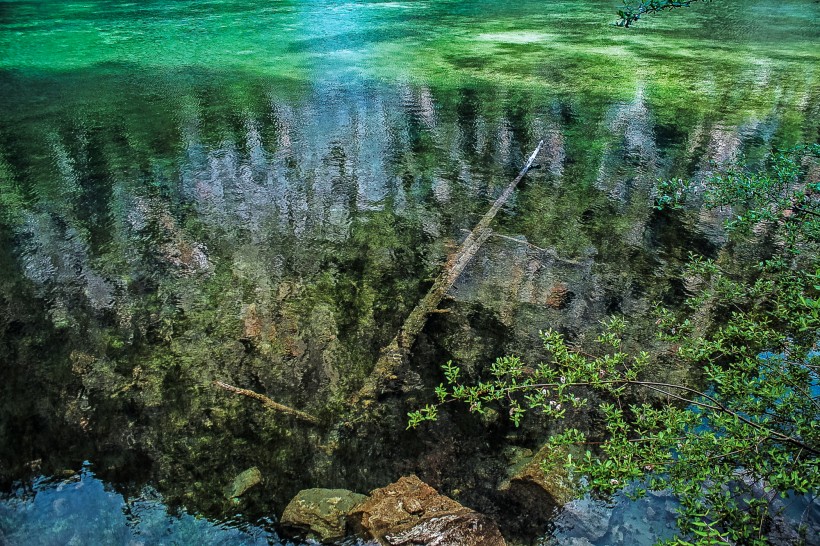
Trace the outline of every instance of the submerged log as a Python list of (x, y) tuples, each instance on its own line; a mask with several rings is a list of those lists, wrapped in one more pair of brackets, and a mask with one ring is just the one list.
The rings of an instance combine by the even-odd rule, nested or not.
[(541, 140), (518, 175), (506, 188), (460, 246), (457, 251), (447, 262), (444, 269), (426, 295), (408, 316), (399, 332), (387, 346), (383, 348), (375, 367), (354, 399), (354, 403), (367, 403), (377, 397), (382, 391), (385, 383), (396, 378), (396, 374), (404, 363), (416, 339), (426, 323), (429, 314), (435, 311), (448, 291), (492, 232), (489, 226), (497, 213), (513, 193), (518, 184), (530, 169), (543, 144)]
[(276, 402), (266, 396), (247, 389), (236, 387), (220, 381), (214, 380), (213, 385), (222, 389), (258, 400), (266, 407), (272, 410), (290, 415), (298, 419), (314, 424), (318, 424), (319, 420), (315, 417), (304, 412)]

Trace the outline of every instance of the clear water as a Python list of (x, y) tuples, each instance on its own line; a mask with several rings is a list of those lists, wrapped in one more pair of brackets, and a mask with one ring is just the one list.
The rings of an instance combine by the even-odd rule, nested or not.
[[(550, 326), (580, 337), (606, 314), (625, 313), (640, 339), (651, 301), (680, 299), (679, 266), (690, 250), (710, 253), (722, 243), (719, 215), (693, 225), (652, 211), (652, 187), (657, 178), (700, 176), (737, 161), (757, 162), (772, 148), (817, 141), (820, 130), (820, 6), (811, 0), (721, 1), (646, 20), (633, 30), (615, 29), (610, 1), (352, 1), (253, 1), (36, 2), (0, 0), (0, 480), (5, 490), (41, 475), (59, 475), (91, 460), (100, 479), (126, 496), (153, 486), (171, 508), (224, 520), (241, 512), (245, 521), (275, 520), (293, 494), (305, 487), (346, 487), (364, 493), (412, 471), (444, 492), (501, 520), (515, 518), (496, 488), (509, 463), (500, 454), (507, 443), (536, 449), (550, 425), (536, 420), (517, 433), (501, 422), (485, 428), (455, 410), (444, 415), (445, 426), (420, 432), (404, 431), (405, 412), (428, 400), (440, 363), (452, 357), (476, 374), (497, 355), (512, 352), (538, 359), (537, 331)], [(432, 318), (416, 346), (404, 383), (413, 387), (385, 399), (379, 427), (346, 422), (349, 400), (452, 250), (504, 187), (540, 138), (546, 142), (539, 164), (494, 222), (496, 232), (460, 279), (442, 313)], [(323, 427), (304, 427), (211, 387), (213, 379), (249, 388), (320, 417)], [(234, 506), (220, 493), (233, 477), (252, 465), (261, 468), (265, 480)], [(560, 281), (575, 295), (563, 310), (546, 306), (550, 288)]]
[(170, 515), (158, 493), (148, 489), (139, 496), (126, 499), (120, 494), (110, 489), (87, 468), (80, 473), (62, 480), (39, 478), (26, 488), (16, 491), (0, 504), (0, 527), (3, 544), (26, 545), (73, 545), (80, 546), (92, 544), (199, 544), (257, 546), (284, 545), (274, 533), (246, 525), (234, 526), (212, 523), (185, 513)]

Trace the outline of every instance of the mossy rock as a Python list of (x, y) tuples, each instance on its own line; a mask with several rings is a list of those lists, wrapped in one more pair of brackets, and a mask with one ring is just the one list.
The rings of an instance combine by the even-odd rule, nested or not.
[[(547, 466), (551, 469), (545, 473), (543, 463), (548, 460), (553, 460), (557, 456), (561, 460), (565, 460), (569, 450), (562, 447), (558, 448), (548, 445), (543, 447), (527, 462), (520, 460), (513, 467), (509, 481), (505, 482), (500, 489), (505, 490), (511, 490), (522, 485), (533, 485), (542, 490), (546, 494), (550, 504), (556, 507), (560, 507), (578, 497), (580, 491), (578, 485), (568, 474), (561, 464)], [(561, 453), (555, 453), (556, 448)]]
[(237, 498), (241, 496), (251, 488), (261, 483), (262, 479), (261, 471), (255, 466), (244, 471), (235, 477), (231, 484), (223, 490), (224, 496), (229, 500)]
[(317, 539), (323, 542), (328, 542), (341, 539), (346, 536), (346, 516), (354, 507), (368, 498), (364, 495), (359, 494), (343, 489), (330, 489), (315, 488), (300, 491), (290, 502), (285, 509), (280, 522), (282, 526), (295, 534)]

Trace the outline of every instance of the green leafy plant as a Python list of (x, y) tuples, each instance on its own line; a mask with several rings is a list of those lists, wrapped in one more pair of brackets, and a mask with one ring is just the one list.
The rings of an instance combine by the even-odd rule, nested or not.
[[(716, 260), (692, 255), (683, 273), (692, 294), (678, 310), (656, 306), (658, 334), (662, 348), (634, 353), (624, 349), (627, 321), (617, 316), (606, 321), (592, 347), (576, 347), (555, 331), (542, 332), (546, 360), (530, 367), (515, 356), (501, 357), (492, 364), (489, 377), (476, 383), (463, 382), (458, 366), (445, 364), (445, 382), (436, 389), (438, 403), (410, 414), (410, 427), (437, 418), (436, 406), (456, 401), (466, 403), (471, 411), (483, 414), (489, 405), (503, 405), (517, 427), (527, 412), (537, 411), (561, 423), (563, 430), (548, 440), (559, 454), (561, 446), (596, 446), (581, 457), (556, 457), (550, 462), (586, 479), (588, 490), (605, 496), (632, 484), (631, 495), (640, 496), (648, 490), (672, 490), (680, 500), (677, 544), (765, 544), (778, 496), (817, 496), (820, 492), (820, 273), (820, 186), (815, 179), (820, 146), (814, 144), (771, 155), (763, 169), (748, 171), (737, 169), (696, 184), (676, 181), (659, 184), (657, 207), (678, 209), (669, 214), (694, 213), (701, 206), (724, 209), (730, 216), (726, 226), (730, 241)], [(604, 431), (583, 431), (572, 420), (572, 409), (593, 404), (604, 424)], [(688, 382), (657, 380), (657, 364), (690, 371)]]

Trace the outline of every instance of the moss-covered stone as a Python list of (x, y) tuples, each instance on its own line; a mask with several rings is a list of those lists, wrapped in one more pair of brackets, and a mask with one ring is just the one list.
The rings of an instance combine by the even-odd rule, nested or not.
[(240, 497), (245, 494), (248, 490), (262, 482), (262, 473), (257, 467), (253, 467), (244, 471), (235, 477), (231, 484), (230, 484), (224, 489), (223, 493), (226, 498), (230, 500)]
[[(560, 460), (566, 460), (567, 448), (557, 448), (547, 445), (539, 450), (528, 462), (521, 461), (513, 467), (513, 472), (508, 481), (504, 482), (499, 489), (503, 491), (511, 491), (514, 495), (516, 489), (524, 489), (531, 491), (533, 485), (545, 492), (548, 503), (554, 507), (560, 507), (577, 497), (580, 489), (577, 483), (561, 465), (545, 464), (545, 462)], [(561, 453), (556, 453), (556, 448)]]
[(347, 532), (346, 518), (348, 513), (368, 497), (343, 489), (328, 489), (314, 488), (300, 491), (288, 504), (284, 511), (280, 520), (281, 525), (293, 533), (326, 542), (340, 539), (346, 536)]

